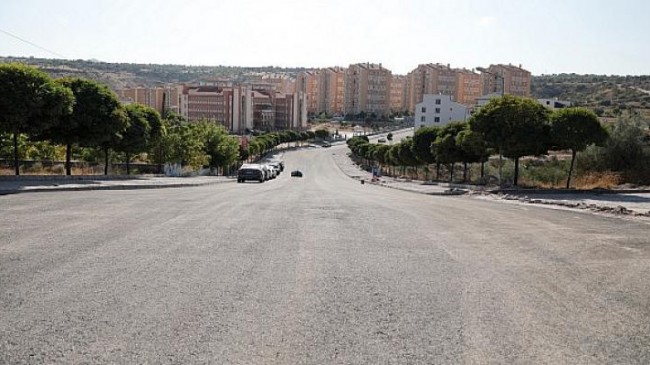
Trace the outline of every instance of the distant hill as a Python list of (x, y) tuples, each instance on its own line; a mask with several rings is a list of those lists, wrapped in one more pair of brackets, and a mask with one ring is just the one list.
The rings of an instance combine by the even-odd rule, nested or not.
[(16, 57), (0, 57), (0, 63), (19, 62), (39, 67), (55, 78), (69, 76), (83, 77), (96, 80), (104, 83), (115, 89), (138, 86), (152, 87), (164, 83), (189, 83), (220, 78), (225, 78), (237, 81), (248, 81), (254, 74), (267, 73), (294, 75), (303, 68), (255, 67), (204, 66), (116, 63), (110, 63), (86, 60), (69, 60)]
[(650, 115), (650, 76), (615, 76), (593, 75), (561, 74), (557, 75), (550, 75), (534, 76), (532, 82), (532, 95), (536, 98), (556, 98), (570, 101), (577, 105), (593, 108), (600, 116), (613, 117), (625, 110), (634, 109), (639, 111), (646, 115)]
[[(262, 73), (270, 73), (294, 76), (305, 68), (256, 67), (204, 66), (194, 66), (151, 64), (109, 63), (90, 60), (68, 60), (13, 57), (0, 57), (0, 62), (21, 62), (39, 67), (54, 77), (75, 76), (88, 78), (100, 81), (115, 89), (137, 86), (155, 86), (164, 83), (190, 83), (225, 78), (235, 81), (252, 81)], [(600, 116), (613, 117), (624, 110), (635, 109), (650, 117), (650, 76), (622, 76), (559, 74), (551, 75), (532, 76), (532, 97), (537, 98), (556, 98), (570, 101), (577, 105), (593, 108)]]

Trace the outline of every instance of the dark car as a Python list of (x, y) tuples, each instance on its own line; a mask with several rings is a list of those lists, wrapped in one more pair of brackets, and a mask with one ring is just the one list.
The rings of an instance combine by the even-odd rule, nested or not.
[(299, 170), (295, 170), (291, 172), (291, 176), (294, 177), (303, 177), (303, 173)]

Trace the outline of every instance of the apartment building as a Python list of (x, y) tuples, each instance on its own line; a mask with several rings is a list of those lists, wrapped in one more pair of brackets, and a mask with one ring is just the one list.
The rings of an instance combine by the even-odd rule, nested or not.
[(408, 110), (414, 111), (416, 104), (422, 102), (424, 94), (440, 94), (456, 96), (457, 86), (457, 70), (451, 68), (449, 64), (446, 65), (429, 63), (430, 64), (421, 64), (407, 75), (407, 102)]
[(414, 126), (416, 130), (425, 126), (443, 126), (455, 121), (466, 121), (470, 115), (470, 109), (464, 105), (453, 101), (451, 95), (444, 95), (440, 94), (436, 95), (429, 94), (425, 94), (421, 103), (416, 104)]
[(337, 67), (331, 67), (322, 70), (321, 73), (322, 74), (321, 78), (323, 86), (324, 95), (318, 99), (322, 100), (321, 109), (320, 110), (330, 115), (345, 115), (345, 68)]
[(463, 69), (456, 69), (456, 88), (455, 101), (464, 105), (469, 106), (476, 104), (476, 100), (483, 94), (481, 79), (481, 75), (471, 70)]
[(531, 73), (520, 66), (499, 64), (495, 65), (491, 65), (482, 72), (481, 76), (483, 87), (482, 93), (485, 95), (490, 93), (509, 94), (517, 96), (530, 97), (531, 93), (531, 84), (532, 80)]
[(390, 110), (390, 86), (392, 74), (390, 70), (385, 69), (381, 64), (360, 63), (350, 65), (347, 69), (345, 75), (345, 114), (358, 114), (362, 112), (379, 116), (384, 115), (388, 115)]
[(296, 83), (295, 90), (300, 93), (304, 93), (307, 103), (306, 107), (309, 114), (317, 114), (321, 112), (321, 107), (323, 103), (320, 99), (321, 95), (323, 95), (321, 78), (321, 74), (320, 70), (311, 70), (309, 71), (305, 71), (299, 72), (296, 78)]
[(183, 88), (175, 85), (166, 85), (168, 86), (151, 88), (141, 87), (128, 88), (116, 90), (116, 92), (121, 102), (125, 104), (136, 103), (148, 106), (162, 114), (166, 111), (173, 111), (179, 114), (180, 106), (180, 96)]
[(216, 86), (184, 86), (181, 98), (181, 115), (189, 121), (210, 120), (221, 124), (229, 130), (232, 130), (233, 120), (233, 112), (235, 101), (234, 88), (227, 88)]
[(390, 92), (390, 112), (401, 112), (406, 110), (406, 76), (400, 75), (392, 75), (391, 81)]

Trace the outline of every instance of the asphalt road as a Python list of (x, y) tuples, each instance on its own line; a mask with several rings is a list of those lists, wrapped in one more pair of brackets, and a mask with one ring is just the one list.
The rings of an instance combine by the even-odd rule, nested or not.
[[(492, 364), (514, 363), (549, 364), (649, 364), (650, 356), (650, 225), (576, 212), (453, 197), (427, 196), (360, 183), (343, 175), (330, 157), (345, 146), (286, 153), (286, 171), (275, 181), (160, 190), (56, 192), (0, 196), (0, 363), (69, 364), (202, 363), (225, 364)], [(288, 171), (299, 167), (306, 177), (291, 178)]]

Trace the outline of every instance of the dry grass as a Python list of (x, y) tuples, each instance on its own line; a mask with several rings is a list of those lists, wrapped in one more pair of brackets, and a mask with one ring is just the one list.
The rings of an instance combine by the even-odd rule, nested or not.
[(583, 176), (577, 177), (574, 180), (573, 184), (575, 188), (582, 189), (607, 188), (606, 189), (615, 187), (621, 184), (622, 179), (620, 175), (616, 173), (610, 172), (592, 172)]
[[(52, 167), (43, 167), (37, 164), (34, 165), (34, 166), (27, 168), (20, 167), (20, 175), (65, 175), (65, 169), (63, 165), (56, 165)], [(83, 168), (73, 167), (71, 171), (72, 175), (103, 175), (103, 167), (87, 167)], [(15, 173), (14, 168), (0, 167), (0, 175), (14, 175)]]

